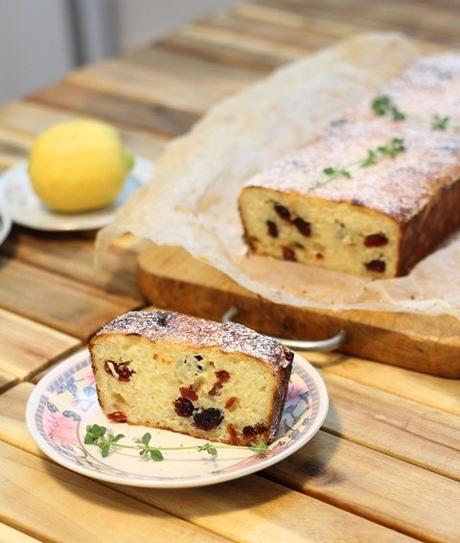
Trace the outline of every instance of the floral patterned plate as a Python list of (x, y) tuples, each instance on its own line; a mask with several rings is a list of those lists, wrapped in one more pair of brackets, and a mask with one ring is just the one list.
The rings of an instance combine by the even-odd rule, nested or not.
[(154, 165), (150, 160), (136, 155), (133, 168), (127, 177), (123, 189), (113, 204), (100, 210), (82, 213), (64, 214), (54, 212), (43, 205), (32, 189), (28, 173), (28, 163), (24, 161), (3, 172), (0, 177), (0, 198), (8, 208), (12, 220), (17, 224), (38, 230), (47, 231), (78, 231), (99, 229), (111, 223), (117, 210), (129, 197), (133, 192), (149, 181), (153, 177)]
[[(109, 482), (142, 487), (177, 488), (209, 485), (241, 477), (265, 468), (276, 463), (290, 455), (310, 440), (320, 428), (328, 412), (328, 395), (324, 382), (316, 370), (301, 356), (295, 355), (287, 399), (276, 439), (262, 455), (245, 447), (222, 446), (216, 443), (217, 454), (213, 456), (198, 448), (206, 444), (204, 440), (168, 431), (113, 422), (106, 418), (99, 406), (88, 351), (84, 349), (70, 356), (51, 371), (37, 384), (28, 401), (26, 412), (26, 420), (28, 428), (41, 450), (51, 458), (65, 467), (84, 475)], [(95, 424), (106, 427), (115, 434), (125, 435), (119, 443), (136, 444), (136, 440), (148, 431), (151, 435), (150, 446), (176, 449), (164, 451), (162, 461), (155, 461), (146, 454), (141, 457), (139, 449), (113, 446), (109, 455), (103, 458), (97, 445), (84, 443), (87, 426)]]

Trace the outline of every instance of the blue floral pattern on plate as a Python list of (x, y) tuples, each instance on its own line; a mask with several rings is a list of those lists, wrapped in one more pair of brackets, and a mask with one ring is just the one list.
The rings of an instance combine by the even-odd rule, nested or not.
[[(30, 431), (43, 451), (55, 460), (69, 468), (89, 476), (118, 483), (143, 486), (172, 487), (193, 486), (213, 483), (238, 477), (264, 468), (289, 455), (309, 440), (321, 426), (327, 411), (328, 399), (324, 384), (315, 369), (302, 358), (296, 355), (284, 409), (276, 439), (269, 447), (267, 454), (263, 457), (246, 450), (230, 447), (220, 450), (217, 458), (210, 458), (194, 451), (185, 451), (179, 456), (169, 455), (163, 463), (147, 463), (133, 451), (115, 452), (107, 459), (100, 456), (97, 448), (82, 443), (86, 425), (96, 422), (103, 424), (116, 432), (141, 434), (148, 429), (111, 422), (106, 419), (99, 407), (94, 379), (88, 352), (84, 350), (71, 356), (48, 374), (37, 386), (32, 394), (27, 407), (27, 420)], [(180, 434), (148, 428), (161, 446), (164, 439), (176, 439), (175, 445), (199, 445), (205, 441)]]

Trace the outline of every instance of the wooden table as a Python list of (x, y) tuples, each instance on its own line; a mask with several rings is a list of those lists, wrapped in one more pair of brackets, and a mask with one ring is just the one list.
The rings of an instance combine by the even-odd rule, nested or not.
[[(56, 542), (207, 541), (367, 542), (420, 540), (460, 542), (460, 383), (338, 354), (308, 356), (326, 379), (332, 402), (325, 425), (313, 441), (289, 459), (262, 473), (214, 487), (184, 490), (148, 490), (102, 484), (67, 471), (43, 457), (26, 432), (23, 409), (35, 382), (49, 367), (80, 346), (103, 323), (126, 310), (143, 306), (132, 275), (137, 242), (127, 237), (119, 241), (110, 254), (108, 273), (97, 278), (92, 267), (93, 234), (42, 234), (16, 227), (0, 254), (0, 452), (1, 456), (0, 533), (1, 542), (29, 542), (40, 540)], [(454, 47), (460, 45), (460, 3), (449, 0), (434, 2), (390, 0), (379, 2), (360, 0), (261, 0), (252, 4), (241, 4), (228, 15), (193, 23), (171, 37), (126, 56), (74, 71), (63, 81), (0, 109), (0, 165), (3, 169), (26, 157), (34, 136), (53, 123), (78, 115), (96, 116), (119, 127), (130, 149), (154, 159), (168, 139), (187, 130), (213, 103), (269, 73), (273, 68), (364, 29), (400, 29), (430, 44)]]

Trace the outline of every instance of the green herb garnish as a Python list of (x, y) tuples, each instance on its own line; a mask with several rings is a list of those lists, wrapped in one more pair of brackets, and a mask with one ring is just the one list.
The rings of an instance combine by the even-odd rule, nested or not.
[(262, 442), (249, 446), (250, 450), (258, 454), (263, 456), (267, 453), (268, 447), (264, 442)]
[(350, 173), (346, 168), (342, 167), (328, 167), (323, 170), (325, 174), (332, 178), (336, 178), (341, 177), (351, 178), (351, 174)]
[(386, 156), (393, 158), (398, 154), (405, 151), (405, 143), (403, 138), (398, 137), (394, 137), (386, 144), (373, 149), (369, 149), (365, 158), (348, 164), (344, 166), (327, 167), (322, 170), (325, 175), (325, 178), (316, 182), (310, 189), (313, 190), (322, 187), (338, 177), (352, 178), (352, 173), (351, 172), (359, 169), (368, 167), (377, 164), (379, 160)]
[(384, 116), (388, 114), (392, 115), (393, 119), (398, 121), (406, 119), (406, 114), (401, 111), (393, 102), (390, 96), (386, 95), (381, 95), (374, 98), (371, 105), (374, 112), (379, 116)]
[(196, 450), (199, 452), (205, 452), (214, 458), (218, 453), (218, 449), (229, 448), (236, 448), (249, 449), (257, 454), (261, 456), (265, 456), (268, 450), (268, 446), (262, 442), (247, 447), (237, 446), (215, 445), (208, 442), (200, 446), (178, 447), (155, 447), (150, 444), (152, 436), (147, 431), (140, 439), (136, 439), (134, 445), (120, 443), (120, 440), (125, 436), (122, 434), (115, 435), (105, 427), (94, 424), (86, 427), (86, 433), (84, 439), (84, 444), (95, 445), (100, 449), (102, 457), (106, 457), (116, 448), (137, 449), (140, 456), (157, 462), (165, 459), (162, 451), (185, 450)]
[(432, 125), (431, 125), (433, 129), (441, 130), (445, 130), (448, 128), (450, 121), (449, 117), (446, 116), (444, 117), (435, 114), (432, 120)]
[(360, 162), (360, 166), (364, 168), (377, 163), (378, 157), (378, 152), (374, 150), (369, 148), (367, 157)]
[(403, 139), (398, 137), (394, 137), (388, 144), (384, 146), (378, 146), (377, 151), (382, 155), (387, 155), (393, 158), (398, 154), (405, 151), (405, 143)]
[(115, 435), (104, 427), (94, 424), (96, 425), (87, 426), (87, 432), (84, 439), (84, 444), (93, 444), (98, 446), (101, 452), (102, 457), (107, 457), (111, 450), (114, 445), (118, 443), (124, 436), (123, 434), (119, 434)]

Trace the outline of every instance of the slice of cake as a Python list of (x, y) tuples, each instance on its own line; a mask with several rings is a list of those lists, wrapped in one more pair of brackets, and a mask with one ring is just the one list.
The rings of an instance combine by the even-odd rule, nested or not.
[(277, 341), (235, 323), (222, 324), (195, 318), (168, 311), (130, 312), (117, 318), (102, 328), (91, 340), (89, 345), (100, 405), (108, 418), (114, 421), (158, 427), (188, 434), (196, 437), (238, 445), (246, 445), (261, 441), (268, 443), (274, 438), (281, 415), (287, 391), (294, 354)]
[(241, 192), (239, 206), (247, 243), (252, 253), (377, 278), (395, 277), (408, 273), (417, 262), (426, 256), (460, 225), (460, 128), (459, 100), (460, 84), (460, 54), (442, 54), (420, 59), (373, 97), (369, 96), (362, 103), (334, 121), (305, 146), (250, 180)]

